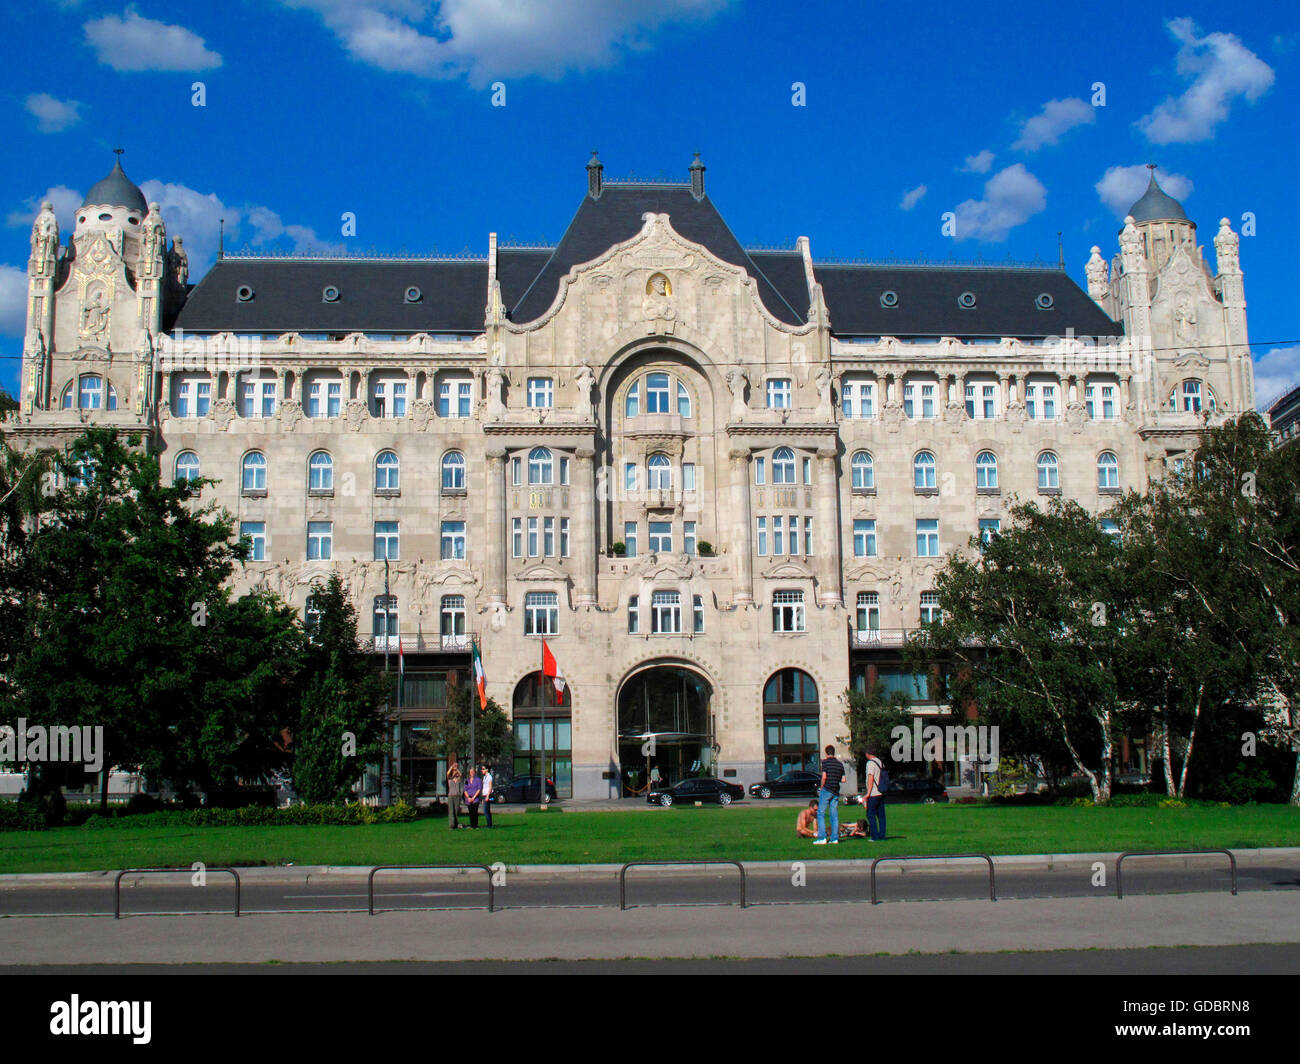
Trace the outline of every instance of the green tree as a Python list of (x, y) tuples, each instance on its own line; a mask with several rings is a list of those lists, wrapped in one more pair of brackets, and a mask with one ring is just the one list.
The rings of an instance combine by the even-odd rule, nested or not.
[(509, 717), (495, 699), (489, 698), (485, 709), (480, 707), (477, 691), (466, 684), (448, 685), (447, 710), (431, 723), (429, 739), (419, 747), (426, 756), (454, 757), (463, 764), (468, 761), (470, 750), (470, 729), (471, 713), (475, 718), (475, 749), (478, 761), (490, 764), (499, 764), (511, 756), (515, 747), (513, 729)]
[(877, 681), (869, 690), (847, 689), (842, 696), (845, 706), (843, 719), (849, 735), (837, 738), (839, 743), (846, 743), (858, 767), (858, 774), (861, 779), (867, 753), (873, 753), (885, 762), (893, 762), (894, 731), (901, 727), (910, 733), (913, 719), (908, 697), (902, 691), (894, 691), (887, 694)]
[(311, 593), (312, 623), (308, 632), (306, 678), (293, 735), (293, 779), (296, 792), (309, 803), (336, 803), (347, 799), (351, 786), (362, 773), (365, 764), (382, 757), (384, 732), (383, 708), (388, 682), (358, 645), (356, 612), (337, 573), (323, 585), (314, 585)]

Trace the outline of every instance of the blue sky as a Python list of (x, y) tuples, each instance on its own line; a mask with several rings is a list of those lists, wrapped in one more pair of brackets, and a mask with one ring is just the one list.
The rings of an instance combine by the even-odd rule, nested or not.
[[(42, 198), (55, 200), (66, 240), (72, 210), (122, 145), (124, 168), (162, 207), (170, 234), (184, 236), (196, 281), (215, 255), (218, 217), (226, 217), (227, 247), (484, 253), (489, 231), (524, 241), (558, 240), (584, 193), (587, 156), (598, 147), (608, 177), (684, 177), (694, 150), (704, 156), (709, 193), (743, 244), (786, 244), (809, 235), (815, 257), (1056, 258), (1059, 230), (1069, 271), (1079, 282), (1093, 243), (1110, 259), (1124, 208), (1145, 186), (1144, 163), (1157, 162), (1167, 190), (1181, 198), (1210, 254), (1219, 217), (1256, 219), (1241, 248), (1261, 401), (1300, 378), (1300, 321), (1293, 313), (1300, 14), (1292, 3), (1126, 5), (781, 3), (764, 0), (513, 0), (240, 0), (203, 4), (36, 1), (5, 13), (8, 40), (30, 42), (0, 68), (0, 129), (10, 160), (0, 179), (0, 386), (16, 388), (30, 222)], [(957, 239), (940, 232), (947, 211), (957, 213)], [(356, 237), (342, 236), (340, 216), (356, 213)], [(194, 82), (203, 82), (205, 106), (193, 106)]]

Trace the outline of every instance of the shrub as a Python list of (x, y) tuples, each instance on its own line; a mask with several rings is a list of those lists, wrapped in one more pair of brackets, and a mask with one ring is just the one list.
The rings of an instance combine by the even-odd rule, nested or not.
[(27, 803), (0, 801), (0, 831), (14, 831), (43, 830), (46, 826), (44, 817), (36, 807)]

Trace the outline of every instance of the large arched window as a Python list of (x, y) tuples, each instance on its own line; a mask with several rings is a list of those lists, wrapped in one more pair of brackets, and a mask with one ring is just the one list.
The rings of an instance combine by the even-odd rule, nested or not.
[(927, 451), (921, 451), (915, 456), (913, 465), (914, 475), (914, 488), (923, 490), (936, 488), (937, 484), (936, 475), (936, 464), (934, 455)]
[(691, 400), (689, 392), (684, 383), (680, 379), (677, 383), (677, 411), (680, 417), (687, 418), (691, 418)]
[(117, 408), (116, 391), (101, 376), (94, 374), (84, 374), (65, 388), (62, 397), (62, 409), (75, 409), (90, 410), (106, 409), (114, 412)]
[(853, 491), (869, 491), (874, 490), (874, 468), (873, 459), (870, 453), (865, 451), (859, 451), (854, 453), (851, 460), (852, 484)]
[(998, 469), (996, 456), (991, 451), (982, 451), (977, 455), (975, 464), (976, 468), (977, 489), (988, 490), (998, 490)]
[(400, 468), (398, 456), (392, 450), (384, 450), (377, 455), (375, 463), (375, 491), (380, 492), (395, 492), (399, 490), (400, 484)]
[(1099, 455), (1097, 464), (1098, 480), (1098, 488), (1102, 491), (1119, 491), (1118, 458), (1113, 452), (1105, 451)]
[(263, 492), (267, 491), (267, 463), (265, 455), (257, 451), (252, 451), (245, 455), (242, 462), (241, 489), (244, 493)]
[(785, 772), (816, 772), (819, 765), (819, 721), (820, 709), (817, 685), (810, 675), (799, 669), (784, 669), (772, 675), (765, 685), (763, 698), (765, 773), (767, 779), (774, 779)]
[(327, 452), (319, 451), (311, 455), (309, 461), (309, 493), (324, 493), (333, 491), (333, 467), (332, 458)]
[(672, 473), (671, 462), (667, 455), (661, 454), (650, 455), (647, 465), (648, 471), (648, 486), (650, 490), (670, 490), (672, 486)]
[(458, 492), (466, 490), (465, 467), (465, 459), (461, 452), (452, 450), (448, 452), (443, 456), (441, 464), (441, 483), (443, 492)]
[(1038, 482), (1039, 491), (1052, 491), (1059, 490), (1059, 463), (1056, 454), (1050, 451), (1045, 451), (1040, 454), (1037, 460)]
[(554, 469), (552, 455), (548, 448), (538, 447), (531, 450), (528, 457), (528, 484), (533, 485), (552, 485), (554, 480)]
[(197, 480), (200, 475), (200, 464), (198, 456), (194, 451), (181, 451), (177, 456), (175, 464), (175, 482)]
[(1217, 401), (1213, 392), (1200, 379), (1188, 379), (1181, 382), (1170, 394), (1168, 404), (1170, 409), (1183, 412), (1200, 413), (1204, 406), (1213, 412), (1217, 409)]
[(773, 484), (792, 484), (796, 483), (795, 474), (795, 459), (794, 452), (789, 447), (781, 447), (774, 452), (772, 458)]

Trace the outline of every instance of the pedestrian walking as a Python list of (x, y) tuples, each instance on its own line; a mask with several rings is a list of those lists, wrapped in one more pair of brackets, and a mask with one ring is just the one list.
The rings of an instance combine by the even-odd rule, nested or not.
[(889, 784), (889, 776), (880, 758), (873, 752), (869, 750), (866, 755), (866, 785), (863, 796), (867, 812), (867, 820), (870, 841), (883, 841), (886, 837), (885, 795)]
[(468, 770), (468, 774), (464, 788), (464, 796), (470, 819), (470, 829), (478, 829), (479, 804), (481, 800), (482, 782), (478, 777), (475, 769), (472, 765)]
[[(833, 745), (826, 745), (825, 756), (821, 763), (821, 778), (818, 793), (817, 834), (813, 845), (828, 844), (838, 844), (839, 836), (839, 821), (838, 806), (840, 798), (840, 785), (846, 773), (843, 765), (835, 756), (835, 749)], [(830, 830), (828, 834), (826, 820), (826, 814), (829, 807)]]
[(481, 781), (482, 785), (481, 792), (486, 820), (486, 826), (489, 830), (493, 827), (491, 805), (493, 795), (494, 777), (487, 764), (482, 764), (481, 769)]
[(446, 776), (448, 796), (447, 803), (448, 812), (447, 816), (449, 829), (454, 830), (459, 829), (459, 808), (462, 786), (462, 775), (457, 763), (453, 760), (449, 765)]

